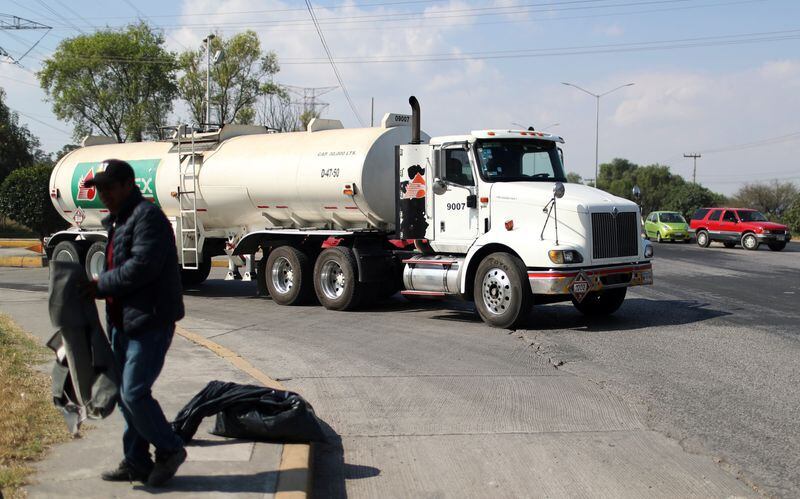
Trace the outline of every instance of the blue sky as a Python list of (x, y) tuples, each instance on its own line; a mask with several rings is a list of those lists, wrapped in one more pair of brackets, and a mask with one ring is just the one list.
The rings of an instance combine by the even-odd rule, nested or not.
[[(787, 179), (800, 183), (800, 9), (800, 2), (787, 0), (519, 0), (488, 2), (458, 1), (361, 0), (350, 2), (314, 2), (326, 38), (361, 117), (368, 123), (370, 97), (376, 100), (376, 121), (386, 111), (407, 112), (407, 95), (417, 94), (423, 107), (423, 128), (432, 135), (458, 133), (480, 128), (509, 128), (514, 121), (541, 127), (559, 123), (548, 130), (564, 136), (567, 168), (590, 178), (594, 173), (594, 99), (559, 83), (566, 80), (598, 93), (632, 81), (637, 84), (604, 97), (601, 102), (600, 161), (622, 156), (641, 163), (665, 162), (681, 175), (691, 176), (691, 162), (681, 154), (697, 151), (705, 154), (698, 162), (698, 181), (728, 194), (747, 181)], [(192, 2), (48, 0), (0, 0), (0, 12), (36, 20), (55, 27), (22, 62), (27, 70), (0, 63), (0, 85), (7, 89), (9, 106), (27, 115), (21, 117), (51, 152), (70, 140), (71, 125), (56, 121), (32, 73), (63, 38), (104, 25), (116, 26), (146, 15), (152, 23), (164, 27), (170, 49), (196, 46), (210, 30), (229, 35), (250, 28), (257, 31), (264, 47), (275, 50), (283, 64), (277, 81), (297, 86), (335, 86), (336, 80), (329, 64), (306, 64), (325, 55), (301, 1), (197, 0)], [(321, 98), (330, 104), (323, 115), (342, 120), (347, 127), (359, 124), (339, 89)], [(18, 58), (39, 35), (34, 32), (0, 32), (0, 46)], [(345, 63), (346, 58), (382, 60), (440, 53), (438, 62)], [(549, 50), (556, 55), (519, 58), (523, 51)], [(629, 50), (641, 42), (660, 50)], [(490, 52), (501, 52), (514, 58), (484, 58)], [(175, 119), (187, 116), (180, 104), (175, 111)], [(771, 40), (754, 43), (738, 43), (756, 38)]]

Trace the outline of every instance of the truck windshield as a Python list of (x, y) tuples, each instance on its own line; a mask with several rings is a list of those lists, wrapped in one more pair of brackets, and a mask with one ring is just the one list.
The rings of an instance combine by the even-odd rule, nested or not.
[(768, 221), (766, 217), (761, 213), (757, 211), (746, 210), (741, 210), (737, 212), (741, 221), (746, 222), (752, 222), (757, 221), (761, 222), (764, 221)]
[(481, 177), (488, 182), (530, 181), (566, 181), (557, 147), (555, 142), (542, 140), (528, 140), (508, 139), (504, 140), (482, 140), (477, 143), (477, 155)]
[(659, 216), (661, 222), (664, 223), (687, 223), (681, 214), (675, 213), (661, 213)]

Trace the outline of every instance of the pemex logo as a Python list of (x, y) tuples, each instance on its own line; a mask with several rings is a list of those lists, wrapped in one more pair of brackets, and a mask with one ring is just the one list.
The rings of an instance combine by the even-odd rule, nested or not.
[(78, 186), (77, 200), (84, 201), (93, 201), (96, 196), (96, 187), (86, 187), (85, 182), (94, 178), (94, 173), (93, 168), (90, 168), (86, 173), (80, 180)]

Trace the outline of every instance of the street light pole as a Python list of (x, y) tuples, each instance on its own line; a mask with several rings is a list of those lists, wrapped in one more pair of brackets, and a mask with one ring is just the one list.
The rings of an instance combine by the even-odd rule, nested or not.
[(206, 45), (207, 64), (206, 73), (206, 93), (205, 97), (206, 103), (206, 107), (205, 122), (204, 129), (208, 130), (208, 125), (210, 122), (210, 54), (210, 41), (215, 38), (215, 34), (209, 34), (203, 41)]
[(596, 98), (596, 133), (595, 156), (595, 187), (599, 189), (599, 122), (600, 98), (625, 87), (633, 86), (636, 83), (628, 83), (617, 87), (604, 93), (598, 94), (589, 91), (577, 85), (566, 82), (562, 82), (563, 85), (570, 86), (575, 88)]

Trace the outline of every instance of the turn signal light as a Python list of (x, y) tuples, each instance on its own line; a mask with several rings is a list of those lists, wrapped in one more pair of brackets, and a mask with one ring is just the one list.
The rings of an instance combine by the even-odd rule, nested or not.
[(348, 184), (347, 186), (346, 184), (343, 190), (343, 194), (349, 196), (354, 196), (354, 189), (352, 185)]
[(487, 197), (481, 197), (480, 200), (481, 203), (484, 204), (488, 204), (489, 200), (489, 198)]
[(574, 250), (554, 250), (549, 250), (548, 255), (551, 261), (556, 264), (564, 264), (579, 263), (583, 262), (582, 256), (578, 251)]

